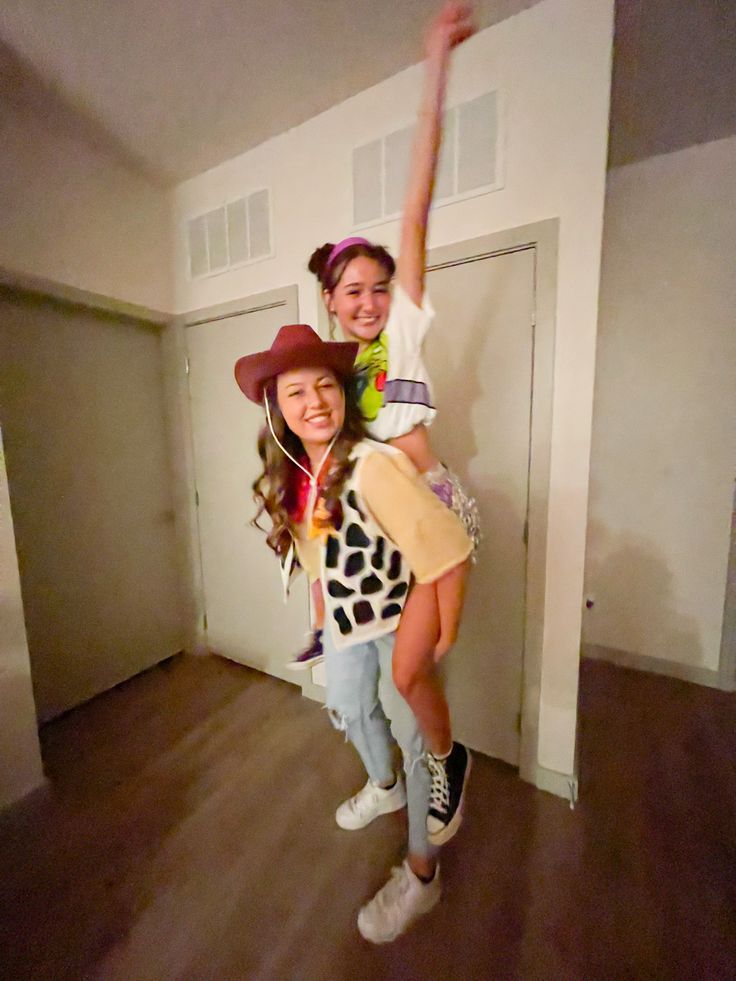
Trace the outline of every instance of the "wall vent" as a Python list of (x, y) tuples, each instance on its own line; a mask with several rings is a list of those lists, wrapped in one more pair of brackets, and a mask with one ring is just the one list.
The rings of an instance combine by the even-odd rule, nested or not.
[(232, 268), (272, 256), (270, 197), (268, 189), (260, 189), (246, 196), (188, 220), (186, 225), (189, 265), (189, 274), (192, 279), (219, 273)]
[[(442, 205), (468, 197), (502, 188), (499, 92), (492, 91), (447, 110), (444, 120), (444, 137), (435, 186), (434, 205)], [(405, 192), (414, 128), (412, 124), (353, 150), (353, 175), (354, 225), (364, 226), (399, 217)]]

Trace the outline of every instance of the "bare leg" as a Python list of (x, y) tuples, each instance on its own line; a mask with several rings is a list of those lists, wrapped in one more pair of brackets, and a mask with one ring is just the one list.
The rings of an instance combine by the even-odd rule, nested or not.
[(393, 676), (397, 689), (412, 709), (429, 749), (433, 754), (441, 756), (449, 752), (452, 747), (452, 739), (449, 712), (435, 662), (434, 653), (440, 634), (439, 609), (435, 584), (414, 584), (406, 603), (397, 633), (393, 656)]
[(455, 643), (464, 601), (467, 578), (471, 563), (469, 559), (464, 563), (450, 570), (434, 583), (436, 591), (440, 621), (440, 637), (434, 651), (435, 663), (439, 661)]
[[(470, 755), (466, 747), (453, 741), (448, 707), (437, 671), (437, 663), (454, 640), (457, 623), (442, 615), (448, 604), (459, 613), (463, 598), (467, 569), (466, 565), (452, 570), (434, 584), (414, 584), (402, 615), (393, 654), (392, 671), (396, 687), (413, 713), (428, 749), (427, 764), (431, 776), (430, 807), (427, 819), (428, 841), (434, 845), (442, 845), (456, 834), (462, 821), (464, 793), (470, 769)], [(413, 873), (425, 882), (431, 881), (433, 869), (431, 858), (410, 853), (408, 860)], [(441, 631), (440, 623), (448, 625)]]
[(312, 630), (322, 629), (324, 625), (324, 617), (325, 609), (321, 586), (321, 582), (317, 579), (311, 585), (312, 617)]

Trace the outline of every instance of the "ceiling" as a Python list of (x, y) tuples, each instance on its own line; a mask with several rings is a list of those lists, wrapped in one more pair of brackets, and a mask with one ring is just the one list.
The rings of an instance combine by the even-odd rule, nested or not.
[(616, 166), (736, 134), (736, 4), (735, 0), (616, 0), (616, 14), (609, 145), (609, 166)]
[[(0, 80), (3, 90), (32, 103), (58, 124), (60, 117), (158, 183), (171, 183), (198, 174), (298, 124), (420, 60), (422, 31), (439, 0), (168, 0), (4, 0), (0, 6)], [(476, 4), (478, 26), (488, 26), (534, 4), (540, 0), (485, 0)]]
[[(0, 7), (0, 127), (7, 107), (19, 101), (43, 117), (44, 124), (82, 135), (160, 185), (194, 176), (304, 121), (420, 60), (423, 28), (441, 0), (117, 0), (2, 0)], [(615, 165), (736, 133), (736, 59), (732, 56), (736, 28), (736, 1), (726, 0), (617, 0), (609, 163)], [(478, 0), (475, 5), (478, 27), (486, 27), (536, 4), (541, 0)]]

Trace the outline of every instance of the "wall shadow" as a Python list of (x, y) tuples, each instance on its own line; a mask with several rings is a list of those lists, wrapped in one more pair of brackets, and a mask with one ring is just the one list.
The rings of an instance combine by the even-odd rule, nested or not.
[(695, 618), (678, 610), (674, 577), (653, 540), (642, 537), (616, 535), (600, 522), (591, 519), (588, 526), (588, 536), (584, 596), (594, 595), (594, 606), (583, 611), (583, 642), (701, 668), (708, 668), (699, 625)]

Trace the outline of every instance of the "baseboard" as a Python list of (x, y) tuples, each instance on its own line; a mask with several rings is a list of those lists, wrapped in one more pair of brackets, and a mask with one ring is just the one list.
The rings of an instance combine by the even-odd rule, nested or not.
[(718, 671), (649, 656), (595, 644), (583, 644), (582, 649), (583, 658), (606, 661), (624, 667), (674, 678), (699, 685), (723, 690), (723, 681)]
[(568, 801), (572, 810), (578, 798), (578, 778), (576, 774), (566, 774), (548, 769), (537, 764), (535, 768), (532, 781), (537, 788), (555, 795)]
[(325, 688), (326, 684), (326, 673), (324, 660), (322, 661), (310, 671), (310, 679), (313, 684), (322, 688)]
[(314, 677), (322, 667), (322, 678), (324, 674), (324, 664), (322, 663), (310, 671), (304, 672), (300, 680), (302, 695), (314, 701), (324, 704), (326, 696), (326, 691), (323, 681), (321, 682)]
[(12, 808), (24, 807), (37, 798), (38, 795), (48, 792), (51, 786), (49, 779), (44, 773), (39, 782), (33, 784), (25, 788), (14, 791), (12, 797), (3, 797), (0, 801), (0, 813)]

